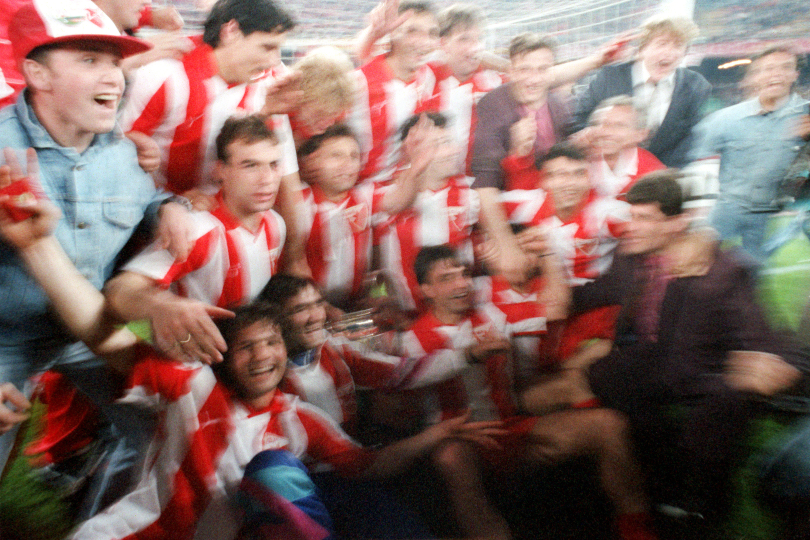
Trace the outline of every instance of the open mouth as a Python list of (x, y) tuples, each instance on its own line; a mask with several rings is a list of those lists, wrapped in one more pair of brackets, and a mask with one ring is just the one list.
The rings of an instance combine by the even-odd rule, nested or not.
[(98, 94), (92, 99), (98, 104), (106, 108), (114, 110), (116, 109), (119, 97), (119, 94)]
[(251, 366), (248, 371), (249, 376), (257, 376), (273, 372), (277, 369), (275, 364), (271, 364), (269, 365), (263, 365)]

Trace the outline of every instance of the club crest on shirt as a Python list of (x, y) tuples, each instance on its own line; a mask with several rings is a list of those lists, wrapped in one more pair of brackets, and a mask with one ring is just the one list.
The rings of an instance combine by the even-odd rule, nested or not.
[(483, 341), (490, 337), (497, 334), (491, 321), (487, 321), (487, 322), (473, 327), (473, 335), (478, 342)]
[(344, 209), (344, 217), (349, 223), (354, 233), (358, 233), (368, 228), (369, 212), (367, 206), (364, 204), (358, 204), (354, 206)]
[(280, 436), (274, 433), (269, 432), (265, 432), (262, 439), (262, 448), (266, 450), (273, 449), (281, 449), (285, 448), (289, 445), (289, 441), (286, 437)]
[(600, 241), (599, 238), (574, 238), (574, 245), (576, 250), (587, 255), (594, 255), (597, 251), (600, 245)]
[(461, 206), (455, 207), (447, 207), (446, 212), (448, 220), (454, 227), (458, 231), (464, 230), (465, 226), (465, 207)]

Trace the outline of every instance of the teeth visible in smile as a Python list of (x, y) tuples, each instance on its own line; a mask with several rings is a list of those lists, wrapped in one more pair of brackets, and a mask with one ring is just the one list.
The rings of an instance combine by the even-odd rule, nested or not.
[(253, 367), (249, 369), (249, 374), (253, 376), (262, 374), (268, 372), (275, 370), (275, 366), (256, 366), (258, 367)]

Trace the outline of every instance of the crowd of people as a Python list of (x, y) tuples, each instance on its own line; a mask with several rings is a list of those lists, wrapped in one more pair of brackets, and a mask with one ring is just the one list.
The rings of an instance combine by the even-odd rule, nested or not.
[[(46, 407), (40, 435), (28, 448), (40, 476), (70, 502), (74, 539), (153, 538), (436, 538), (450, 531), (465, 538), (512, 539), (514, 530), (490, 487), (576, 457), (595, 464), (596, 483), (612, 507), (614, 535), (622, 540), (667, 538), (663, 518), (682, 521), (677, 534), (706, 539), (728, 511), (731, 470), (762, 399), (795, 390), (809, 365), (797, 339), (771, 329), (756, 294), (768, 221), (798, 189), (784, 179), (810, 139), (809, 103), (792, 91), (798, 76), (796, 52), (785, 45), (764, 50), (750, 61), (748, 100), (703, 117), (711, 85), (682, 62), (698, 28), (689, 19), (655, 16), (638, 29), (632, 56), (624, 35), (587, 58), (557, 64), (552, 41), (531, 33), (513, 38), (506, 60), (481, 50), (485, 18), (475, 5), (455, 4), (439, 11), (427, 0), (385, 0), (370, 13), (352, 56), (332, 46), (315, 49), (288, 68), (279, 53), (296, 19), (274, 0), (216, 0), (199, 36), (185, 36), (176, 10), (123, 0), (14, 0), (3, 68), (7, 106), (0, 112), (0, 291), (0, 471), (16, 453), (19, 427), (30, 415), (32, 387)], [(719, 199), (708, 217), (687, 211), (683, 166), (719, 157)], [(449, 512), (438, 526), (407, 499), (440, 498)], [(147, 40), (134, 37), (143, 24), (160, 29)], [(791, 534), (803, 535), (810, 522), (804, 513)], [(432, 480), (413, 494), (413, 475)], [(132, 333), (145, 320), (148, 336)], [(400, 490), (382, 479), (400, 478)]]

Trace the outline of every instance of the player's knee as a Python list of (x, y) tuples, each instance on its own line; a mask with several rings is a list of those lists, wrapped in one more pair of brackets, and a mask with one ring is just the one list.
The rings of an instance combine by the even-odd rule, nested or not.
[(466, 470), (473, 465), (473, 461), (469, 447), (469, 445), (461, 441), (449, 441), (437, 448), (432, 455), (433, 464), (443, 473), (448, 474), (454, 474), (460, 471)]

